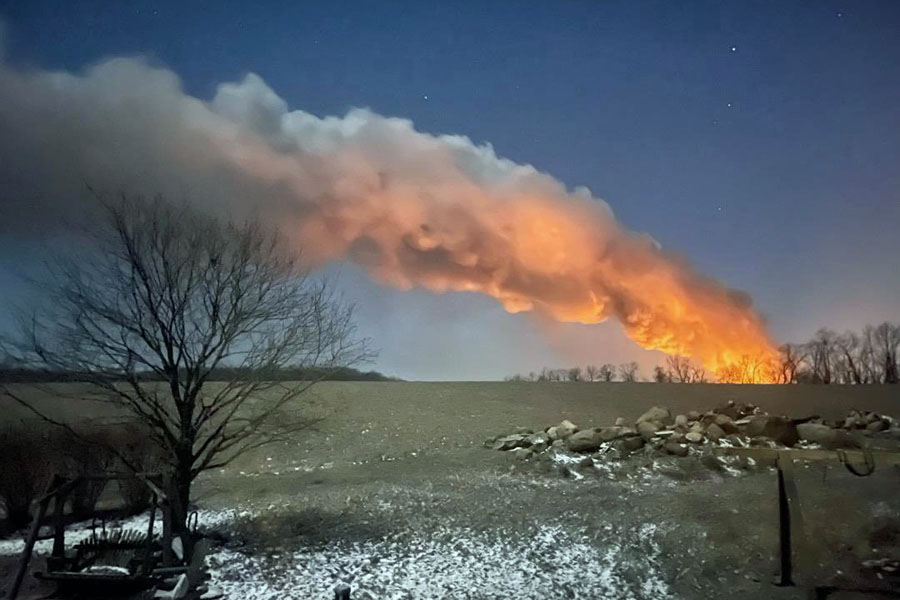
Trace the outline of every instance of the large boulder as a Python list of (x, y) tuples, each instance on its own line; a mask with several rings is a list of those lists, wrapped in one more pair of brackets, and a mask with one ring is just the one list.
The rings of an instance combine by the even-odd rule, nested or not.
[(638, 418), (636, 423), (639, 424), (643, 422), (651, 422), (663, 425), (670, 425), (674, 422), (671, 413), (666, 407), (655, 406), (649, 409)]
[(569, 450), (575, 452), (592, 452), (597, 450), (602, 446), (605, 441), (599, 430), (593, 429), (589, 429), (576, 432), (566, 438), (566, 445)]
[(505, 451), (512, 450), (516, 448), (525, 447), (530, 445), (527, 440), (527, 436), (523, 435), (510, 435), (504, 437), (498, 438), (494, 443), (492, 447), (495, 450)]
[(706, 430), (706, 435), (711, 441), (716, 442), (724, 437), (725, 437), (726, 433), (720, 426), (715, 423), (710, 423)]
[(803, 423), (796, 426), (799, 438), (805, 441), (818, 444), (827, 449), (848, 448), (854, 448), (859, 447), (859, 442), (851, 434), (844, 430), (840, 429), (835, 429), (822, 424), (812, 423)]
[(546, 432), (548, 435), (551, 441), (568, 438), (569, 436), (578, 431), (578, 427), (575, 424), (568, 420), (563, 420), (560, 424), (548, 428)]
[(646, 441), (653, 437), (654, 434), (662, 428), (656, 423), (649, 421), (645, 421), (637, 423), (637, 431)]
[(725, 414), (716, 414), (712, 422), (714, 424), (721, 428), (726, 434), (733, 434), (738, 433), (739, 430), (732, 417)]
[(837, 430), (826, 425), (814, 423), (804, 423), (797, 426), (797, 430), (799, 438), (807, 442), (815, 443), (827, 446), (832, 445), (837, 436)]
[(800, 439), (797, 430), (797, 425), (791, 420), (784, 417), (764, 415), (755, 415), (747, 419), (744, 428), (744, 433), (749, 436), (754, 438), (763, 437), (768, 438), (782, 445), (790, 447), (797, 443)]
[(884, 421), (879, 419), (871, 422), (867, 425), (866, 429), (871, 432), (879, 432), (888, 429), (888, 424)]

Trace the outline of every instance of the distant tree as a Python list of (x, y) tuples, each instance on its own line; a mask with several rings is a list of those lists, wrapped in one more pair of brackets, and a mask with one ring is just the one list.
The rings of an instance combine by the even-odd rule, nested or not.
[(841, 383), (858, 385), (864, 383), (864, 370), (863, 365), (865, 350), (861, 336), (853, 332), (848, 331), (835, 339), (836, 348), (835, 369), (837, 373), (837, 378)]
[(662, 383), (671, 382), (672, 378), (671, 373), (662, 366), (658, 365), (654, 367), (654, 375), (653, 375), (655, 383)]
[[(315, 382), (287, 384), (269, 379), (271, 372), (290, 367), (317, 367), (324, 373), (368, 358), (367, 341), (354, 339), (353, 307), (343, 304), (326, 283), (309, 279), (280, 238), (257, 223), (230, 224), (167, 202), (124, 198), (119, 202), (104, 203), (104, 219), (87, 238), (94, 245), (83, 254), (61, 257), (43, 291), (48, 303), (36, 311), (12, 346), (21, 364), (54, 372), (75, 372), (93, 394), (120, 407), (146, 425), (165, 459), (174, 484), (168, 492), (175, 513), (174, 530), (185, 531), (192, 483), (201, 472), (223, 467), (249, 449), (287, 438), (310, 422), (285, 409)], [(9, 387), (1, 391), (57, 426), (68, 427), (34, 407)], [(208, 386), (211, 374), (221, 367), (232, 368), (233, 379)], [(161, 383), (147, 383), (141, 373), (152, 372)]]
[(581, 367), (576, 367), (569, 368), (567, 372), (567, 377), (568, 381), (572, 382), (576, 382), (581, 381), (583, 377), (582, 375), (582, 371)]
[(598, 376), (599, 380), (605, 382), (609, 382), (614, 381), (616, 372), (615, 368), (612, 364), (606, 363), (599, 367), (598, 372)]
[(838, 348), (836, 342), (837, 336), (833, 331), (826, 328), (823, 328), (817, 331), (813, 339), (807, 344), (810, 361), (812, 379), (817, 383), (828, 384), (832, 383)]
[(688, 358), (683, 356), (676, 355), (666, 357), (668, 380), (682, 383), (700, 383), (705, 382), (705, 370)]
[(806, 359), (807, 353), (804, 345), (785, 344), (780, 347), (780, 362), (779, 383), (786, 384), (797, 383), (797, 373), (803, 369), (804, 362)]
[(882, 375), (881, 382), (889, 384), (897, 384), (900, 380), (900, 368), (898, 368), (898, 349), (900, 349), (900, 326), (885, 322), (874, 328), (873, 347), (875, 359), (880, 366)]
[(630, 362), (628, 363), (622, 363), (619, 367), (619, 374), (622, 380), (626, 382), (637, 382), (639, 366), (636, 362)]
[(585, 368), (585, 375), (590, 383), (598, 380), (600, 370), (598, 366), (594, 365), (587, 365)]

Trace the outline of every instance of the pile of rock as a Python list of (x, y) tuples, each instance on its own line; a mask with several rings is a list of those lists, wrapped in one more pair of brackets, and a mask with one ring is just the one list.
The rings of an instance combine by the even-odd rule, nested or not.
[(656, 406), (645, 412), (630, 426), (621, 418), (617, 419), (614, 425), (581, 429), (567, 419), (538, 433), (522, 427), (510, 434), (487, 440), (484, 445), (495, 450), (511, 452), (516, 458), (527, 459), (550, 450), (622, 458), (640, 451), (655, 455), (686, 456), (708, 447), (821, 447), (829, 449), (861, 447), (861, 437), (879, 435), (900, 439), (900, 424), (892, 418), (872, 412), (853, 411), (844, 419), (830, 423), (817, 417), (797, 419), (767, 414), (754, 405), (731, 402), (723, 406), (703, 413), (695, 411), (673, 415), (668, 408)]

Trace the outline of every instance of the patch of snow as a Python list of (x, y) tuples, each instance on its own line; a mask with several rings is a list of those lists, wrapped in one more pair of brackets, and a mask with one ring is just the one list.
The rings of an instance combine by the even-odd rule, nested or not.
[(485, 534), (462, 528), (449, 528), (427, 537), (392, 537), (377, 541), (337, 544), (329, 547), (296, 551), (289, 560), (272, 562), (224, 548), (208, 556), (212, 585), (222, 590), (227, 598), (258, 600), (328, 598), (339, 583), (352, 586), (354, 598), (373, 599), (445, 598), (450, 599), (494, 598), (512, 596), (527, 598), (560, 597), (655, 599), (670, 597), (668, 585), (659, 572), (660, 549), (654, 539), (656, 526), (645, 525), (631, 535), (621, 535), (597, 546), (584, 531), (550, 524), (539, 526), (530, 540), (515, 539), (500, 532)]
[[(232, 522), (239, 517), (247, 517), (252, 514), (247, 511), (239, 511), (231, 509), (223, 511), (197, 510), (197, 524), (200, 529), (213, 529)], [(67, 526), (65, 533), (66, 546), (85, 541), (90, 538), (92, 534), (102, 535), (104, 525), (99, 521), (84, 521)], [(131, 529), (143, 532), (147, 531), (149, 524), (149, 512), (120, 520), (110, 520), (105, 523), (105, 528), (107, 532), (119, 529)], [(20, 555), (25, 547), (25, 536), (28, 532), (20, 532), (18, 536), (0, 540), (0, 556)], [(34, 549), (35, 555), (48, 555), (52, 551), (53, 539), (47, 539), (36, 542)], [(154, 525), (154, 534), (161, 535), (162, 531), (162, 516), (158, 513)]]

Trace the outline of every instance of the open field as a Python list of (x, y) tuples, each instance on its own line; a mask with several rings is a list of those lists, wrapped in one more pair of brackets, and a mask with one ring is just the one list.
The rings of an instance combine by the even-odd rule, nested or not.
[[(197, 503), (204, 515), (216, 514), (216, 534), (224, 545), (211, 559), (219, 585), (240, 598), (329, 598), (336, 582), (350, 581), (356, 598), (496, 598), (506, 594), (522, 598), (804, 597), (797, 589), (774, 588), (770, 583), (777, 570), (777, 510), (774, 475), (766, 468), (738, 474), (707, 469), (695, 459), (647, 462), (648, 468), (571, 480), (544, 464), (514, 462), (505, 454), (484, 449), (481, 441), (519, 426), (541, 429), (566, 417), (582, 427), (612, 423), (619, 415), (631, 421), (652, 405), (669, 406), (674, 413), (710, 409), (729, 400), (753, 403), (772, 413), (835, 418), (855, 408), (900, 415), (900, 389), (887, 386), (743, 386), (652, 384), (328, 382), (314, 387), (299, 410), (322, 418), (317, 427), (287, 444), (256, 451), (223, 470), (203, 475), (197, 486)], [(837, 465), (816, 465), (797, 471), (815, 571), (821, 574), (896, 550), (900, 542), (897, 472), (887, 471), (857, 479)], [(1, 405), (3, 420), (24, 416), (18, 407)], [(64, 412), (71, 418), (81, 415), (70, 406)], [(41, 398), (40, 406), (51, 407), (53, 398)]]

